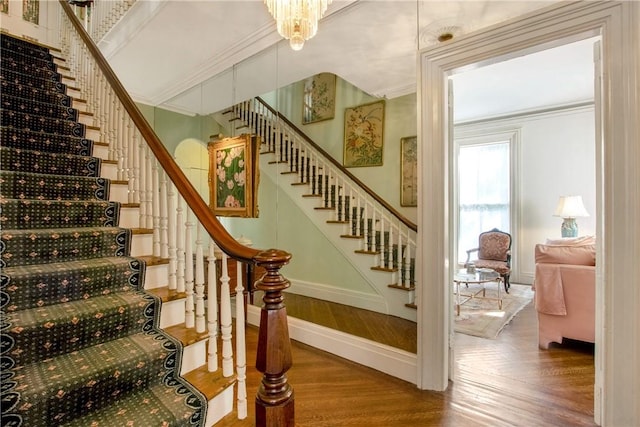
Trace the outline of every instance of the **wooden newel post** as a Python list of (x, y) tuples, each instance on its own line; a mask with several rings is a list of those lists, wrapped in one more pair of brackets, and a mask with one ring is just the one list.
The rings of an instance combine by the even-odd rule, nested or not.
[(274, 248), (259, 253), (255, 258), (257, 265), (266, 269), (266, 274), (256, 282), (256, 289), (264, 291), (263, 303), (261, 311), (258, 346), (257, 351), (256, 368), (264, 374), (256, 396), (256, 427), (277, 427), (294, 426), (294, 394), (293, 389), (287, 380), (286, 373), (292, 365), (291, 345), (288, 330), (286, 309), (282, 292), (291, 285), (280, 273), (280, 269), (290, 261), (291, 254)]

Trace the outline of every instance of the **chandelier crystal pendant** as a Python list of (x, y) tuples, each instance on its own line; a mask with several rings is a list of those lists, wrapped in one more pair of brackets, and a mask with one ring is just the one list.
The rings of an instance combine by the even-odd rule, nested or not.
[(290, 41), (290, 45), (292, 49), (297, 51), (302, 49), (305, 41), (315, 36), (318, 26), (318, 22), (323, 16), (332, 0), (263, 0), (277, 24), (277, 30), (280, 35)]

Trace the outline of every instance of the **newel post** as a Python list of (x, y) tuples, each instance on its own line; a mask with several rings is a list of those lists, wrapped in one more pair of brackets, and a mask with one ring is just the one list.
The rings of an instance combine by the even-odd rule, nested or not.
[(264, 291), (263, 303), (261, 313), (256, 364), (258, 371), (264, 374), (256, 396), (256, 426), (277, 427), (294, 426), (294, 394), (293, 389), (287, 380), (286, 372), (290, 369), (292, 362), (291, 347), (288, 330), (286, 309), (283, 300), (283, 291), (291, 285), (280, 273), (280, 269), (290, 261), (291, 255), (286, 252), (275, 249), (269, 249), (258, 254), (254, 259), (257, 265), (266, 269), (266, 273), (256, 284), (256, 289)]

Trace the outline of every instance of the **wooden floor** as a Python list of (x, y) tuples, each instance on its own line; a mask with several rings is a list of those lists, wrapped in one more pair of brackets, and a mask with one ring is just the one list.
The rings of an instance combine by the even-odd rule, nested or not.
[[(548, 350), (538, 350), (536, 334), (537, 322), (531, 303), (504, 329), (496, 341), (458, 334), (456, 338), (457, 379), (443, 392), (421, 391), (414, 385), (300, 343), (293, 341), (293, 366), (287, 375), (295, 393), (296, 426), (303, 426), (509, 426), (593, 426), (593, 393), (594, 371), (593, 345), (576, 342), (554, 345)], [(254, 399), (261, 376), (255, 369), (255, 361), (249, 356), (247, 378), (249, 417), (242, 421), (236, 419), (235, 413), (222, 420), (218, 426), (243, 426), (254, 425)], [(247, 331), (248, 354), (254, 356), (258, 330), (250, 326)], [(294, 301), (292, 297), (289, 301), (293, 312)]]

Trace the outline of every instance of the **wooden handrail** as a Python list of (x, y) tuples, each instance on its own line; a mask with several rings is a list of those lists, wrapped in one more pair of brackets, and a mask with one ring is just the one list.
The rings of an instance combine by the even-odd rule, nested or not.
[(265, 427), (274, 425), (283, 426), (295, 426), (293, 389), (288, 382), (286, 374), (291, 365), (291, 349), (282, 292), (290, 284), (280, 273), (280, 269), (289, 262), (291, 255), (287, 252), (275, 249), (257, 250), (238, 243), (226, 230), (212, 213), (202, 198), (178, 166), (128, 94), (103, 56), (75, 15), (66, 0), (59, 0), (61, 6), (136, 126), (151, 149), (156, 158), (207, 232), (223, 252), (235, 259), (265, 268), (268, 272), (256, 282), (256, 287), (265, 292), (264, 303), (261, 310), (260, 333), (269, 332), (260, 339), (256, 357), (257, 363), (263, 375), (262, 390), (268, 390), (257, 395), (255, 404), (256, 412), (256, 426)]
[(279, 112), (272, 107), (261, 98), (256, 96), (256, 99), (279, 118), (292, 128), (310, 145), (332, 163), (337, 168), (365, 191), (370, 196), (391, 213), (410, 229), (417, 232), (417, 225), (405, 217), (355, 176), (329, 154), (318, 145), (300, 129)]
[(254, 264), (254, 258), (262, 251), (245, 246), (236, 241), (218, 221), (200, 195), (179, 167), (133, 101), (98, 48), (79, 21), (68, 4), (66, 0), (59, 0), (60, 4), (89, 50), (111, 86), (159, 162), (175, 185), (177, 189), (207, 232), (216, 243), (227, 255), (244, 262)]

